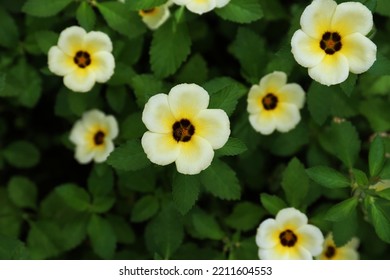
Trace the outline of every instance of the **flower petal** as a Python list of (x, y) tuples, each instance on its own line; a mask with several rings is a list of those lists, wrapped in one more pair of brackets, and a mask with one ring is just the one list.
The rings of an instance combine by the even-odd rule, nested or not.
[(194, 13), (201, 15), (202, 14), (210, 11), (214, 9), (216, 6), (215, 0), (204, 0), (198, 1), (200, 0), (194, 0), (196, 1), (191, 1), (186, 4), (187, 9)]
[(320, 39), (325, 32), (330, 28), (332, 18), (337, 6), (336, 2), (332, 0), (314, 0), (310, 5), (306, 7), (301, 16), (300, 20), (300, 24), (303, 32), (312, 37), (316, 39)]
[(365, 6), (361, 3), (357, 2), (346, 2), (338, 5), (336, 9), (332, 19), (331, 24), (332, 31), (337, 32), (341, 35), (341, 37), (357, 32), (361, 33), (363, 35), (367, 35), (371, 30), (373, 26), (373, 16), (370, 10)]
[(342, 247), (343, 248), (336, 248), (337, 252), (333, 259), (336, 260), (358, 260), (359, 258), (359, 253), (354, 249)]
[(199, 86), (195, 84), (179, 84), (171, 89), (168, 95), (168, 100), (171, 111), (177, 120), (184, 118), (190, 119), (194, 117), (201, 111), (207, 108), (209, 103), (209, 95), (206, 90)]
[(107, 133), (106, 137), (111, 140), (116, 138), (117, 137), (119, 132), (118, 125), (116, 119), (112, 116), (107, 116), (105, 119), (106, 124), (107, 128)]
[(301, 118), (299, 110), (297, 106), (293, 104), (284, 103), (280, 103), (275, 111), (274, 120), (275, 125), (277, 130), (281, 132), (287, 132), (294, 128), (300, 122)]
[(82, 121), (78, 120), (74, 125), (71, 131), (69, 136), (69, 140), (73, 143), (77, 145), (82, 145), (86, 144), (85, 137), (86, 132), (87, 134), (87, 130), (84, 125)]
[(91, 59), (91, 64), (87, 67), (89, 68), (88, 70), (92, 71), (95, 73), (95, 77), (97, 82), (104, 83), (108, 81), (114, 73), (115, 66), (115, 62), (114, 58), (112, 54), (108, 52), (102, 51), (103, 52), (99, 52), (92, 54)]
[(94, 53), (103, 51), (106, 52), (112, 52), (113, 47), (112, 44), (111, 40), (108, 35), (102, 32), (98, 31), (92, 31), (86, 34), (84, 39), (85, 41), (84, 45), (85, 51), (92, 55)]
[(259, 259), (264, 260), (278, 260), (287, 259), (288, 255), (287, 252), (288, 252), (287, 250), (283, 250), (283, 253), (280, 252), (274, 248), (266, 249), (264, 249), (260, 248), (258, 252), (259, 258)]
[(261, 79), (259, 84), (260, 86), (260, 91), (264, 94), (277, 92), (278, 90), (286, 84), (287, 80), (287, 75), (283, 72), (279, 71), (275, 71), (271, 73), (266, 75), (262, 78)]
[(179, 173), (191, 175), (197, 174), (208, 167), (211, 163), (214, 156), (214, 151), (212, 147), (208, 141), (200, 137), (193, 135), (190, 141), (186, 142), (180, 142), (181, 146), (180, 154), (176, 160), (176, 166)]
[(73, 57), (76, 53), (77, 51), (85, 49), (84, 48), (84, 39), (86, 35), (86, 31), (82, 28), (77, 26), (71, 26), (73, 27), (69, 27), (62, 31), (59, 37), (58, 43), (58, 47), (64, 52), (69, 55)]
[(172, 2), (178, 5), (185, 5), (191, 1), (193, 0), (172, 0)]
[(51, 47), (48, 53), (48, 66), (50, 71), (57, 75), (62, 76), (66, 75), (75, 70), (77, 67), (73, 60), (73, 57), (69, 56), (56, 46), (52, 46), (54, 47)]
[(349, 66), (347, 58), (339, 52), (332, 55), (326, 55), (320, 64), (317, 65), (312, 68), (309, 68), (308, 72), (310, 77), (321, 84), (329, 86), (341, 83), (346, 80), (349, 74)]
[(75, 157), (78, 162), (82, 164), (85, 164), (90, 162), (94, 156), (95, 152), (95, 150), (90, 148), (86, 145), (77, 145), (76, 148)]
[(228, 140), (230, 133), (230, 124), (229, 119), (227, 115), (223, 110), (219, 109), (207, 109), (200, 112), (194, 120), (195, 134), (199, 136), (208, 141), (211, 145), (213, 149), (218, 149), (224, 146)]
[(249, 91), (247, 101), (247, 109), (248, 113), (252, 114), (256, 114), (260, 112), (263, 108), (263, 106), (261, 103), (262, 97), (266, 95), (266, 92), (261, 90), (263, 89), (258, 85), (252, 85), (252, 86)]
[(349, 68), (351, 72), (356, 74), (360, 74), (368, 70), (373, 64), (376, 60), (376, 56), (377, 48), (375, 44), (371, 40), (359, 33), (354, 33), (343, 38), (342, 43), (343, 43), (342, 50), (343, 55), (347, 58), (349, 64)]
[(320, 47), (320, 43), (319, 39), (316, 39), (309, 36), (301, 30), (297, 30), (294, 34), (291, 40), (292, 52), (294, 57), (298, 64), (304, 67), (312, 67), (319, 64), (322, 61), (326, 54)]
[(108, 142), (107, 139), (101, 148), (100, 146), (95, 149), (94, 161), (98, 163), (104, 162), (108, 157), (110, 153), (114, 150), (114, 146), (112, 141), (109, 140)]
[(304, 104), (305, 100), (305, 93), (301, 86), (297, 84), (293, 83), (289, 84), (287, 84), (280, 89), (276, 94), (278, 98), (278, 102), (281, 103), (285, 103), (292, 104), (298, 107), (298, 108), (302, 108)]
[(267, 135), (271, 134), (275, 129), (276, 125), (274, 120), (273, 115), (270, 111), (263, 110), (258, 113), (249, 115), (249, 119), (250, 123), (254, 129), (262, 134)]
[(216, 6), (217, 8), (221, 8), (227, 5), (230, 1), (231, 0), (216, 0)]
[(281, 210), (277, 213), (275, 220), (280, 227), (280, 228), (284, 230), (290, 229), (290, 230), (294, 231), (299, 228), (306, 225), (308, 221), (307, 216), (298, 210), (294, 208), (286, 208)]
[(288, 251), (287, 259), (292, 260), (312, 260), (313, 258), (313, 257), (307, 249), (301, 246), (295, 246), (289, 250)]
[(312, 225), (304, 225), (300, 227), (295, 231), (298, 237), (298, 240), (299, 246), (303, 247), (307, 250), (314, 256), (321, 254), (323, 247), (324, 237), (321, 231), (316, 227)]
[(275, 220), (276, 219), (265, 219), (259, 226), (257, 230), (256, 239), (256, 243), (258, 247), (266, 249), (272, 248), (281, 242), (280, 241), (279, 236), (281, 231)]
[(172, 127), (176, 120), (171, 112), (168, 101), (168, 95), (160, 93), (155, 95), (151, 97), (145, 105), (142, 116), (142, 120), (148, 130), (158, 133), (172, 133), (173, 129)]
[(152, 13), (154, 14), (146, 14), (142, 16), (142, 21), (152, 30), (154, 30), (161, 26), (170, 16), (170, 12), (168, 6), (164, 5), (162, 6), (156, 7), (154, 12)]
[(161, 165), (167, 165), (173, 162), (178, 158), (180, 151), (180, 144), (176, 142), (171, 134), (164, 134), (149, 132), (145, 132), (141, 140), (142, 146), (146, 154), (150, 161), (156, 164)]
[(100, 125), (105, 122), (105, 114), (100, 111), (96, 109), (93, 109), (83, 113), (82, 117), (82, 121), (85, 126), (89, 131), (93, 131), (94, 132), (96, 130), (95, 127)]
[(65, 86), (73, 91), (78, 92), (87, 92), (91, 90), (95, 83), (95, 73), (92, 71), (88, 70), (88, 68), (83, 69), (79, 68), (77, 68), (77, 69), (70, 73), (64, 76), (64, 84)]

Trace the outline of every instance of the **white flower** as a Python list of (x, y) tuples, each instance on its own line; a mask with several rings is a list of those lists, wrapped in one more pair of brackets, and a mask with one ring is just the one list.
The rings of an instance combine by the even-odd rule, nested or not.
[(147, 102), (143, 111), (142, 119), (148, 130), (142, 137), (142, 146), (149, 159), (154, 163), (160, 165), (166, 165), (175, 162), (178, 172), (185, 174), (196, 174), (207, 168), (211, 164), (214, 154), (214, 150), (223, 147), (227, 141), (230, 134), (230, 123), (227, 115), (222, 109), (207, 109), (209, 102), (209, 95), (203, 88), (195, 84), (179, 84), (172, 88), (168, 95), (162, 93), (152, 96)]
[(373, 17), (371, 11), (361, 3), (355, 2), (345, 2), (338, 5), (334, 0), (314, 0), (304, 11), (300, 20), (301, 29), (297, 30), (294, 34), (291, 40), (292, 52), (296, 61), (301, 65), (308, 68), (309, 76), (316, 81), (325, 85), (333, 85), (341, 83), (347, 79), (350, 72), (360, 74), (366, 71), (372, 66), (376, 59), (376, 45), (369, 39), (364, 36), (369, 33), (373, 26)]
[(167, 21), (170, 16), (170, 12), (169, 7), (172, 3), (169, 1), (165, 4), (151, 9), (145, 10), (143, 10), (139, 11), (140, 16), (142, 17), (142, 21), (152, 30), (154, 30), (161, 26), (161, 25)]
[(259, 85), (253, 85), (249, 92), (247, 102), (247, 110), (249, 114), (249, 120), (253, 128), (262, 134), (268, 135), (272, 133), (275, 129), (281, 132), (286, 132), (292, 130), (299, 122), (301, 118), (299, 109), (303, 107), (305, 98), (305, 94), (300, 85), (294, 83), (286, 84), (287, 80), (286, 73), (276, 71), (263, 77), (260, 81)]
[(375, 191), (379, 192), (384, 190), (390, 188), (390, 180), (388, 179), (382, 179), (384, 180), (379, 180), (378, 182), (373, 185), (369, 186), (369, 189), (375, 190)]
[(334, 244), (332, 233), (329, 233), (326, 238), (324, 242), (322, 254), (317, 257), (317, 259), (324, 260), (358, 260), (359, 258), (359, 254), (357, 251), (357, 249), (359, 245), (359, 239), (355, 237), (351, 239), (348, 243), (341, 247), (336, 247), (335, 242)]
[(66, 87), (76, 92), (86, 92), (92, 89), (95, 82), (104, 83), (110, 79), (114, 72), (115, 64), (114, 58), (112, 54), (112, 43), (109, 37), (104, 33), (97, 31), (92, 31), (88, 33), (82, 28), (77, 26), (72, 26), (62, 31), (59, 37), (58, 45), (50, 48), (48, 55), (48, 64), (50, 71), (59, 76), (64, 76), (63, 80)]
[(78, 162), (82, 164), (85, 164), (93, 160), (96, 162), (104, 162), (107, 158), (114, 148), (113, 140), (118, 136), (118, 125), (116, 119), (112, 116), (107, 116), (99, 110), (94, 109), (84, 113), (81, 119), (76, 122), (73, 127), (70, 134), (70, 141), (76, 145), (75, 157)]
[(210, 11), (214, 9), (215, 8), (221, 8), (227, 5), (230, 1), (231, 0), (172, 0), (172, 2), (178, 5), (185, 6), (189, 10), (194, 13), (198, 14), (202, 14)]
[(322, 245), (324, 241), (324, 238), (320, 230), (315, 226), (307, 224), (308, 220), (305, 214), (294, 208), (285, 208), (278, 212), (275, 219), (268, 219), (262, 222), (257, 230), (256, 243), (259, 248), (259, 258), (264, 260), (289, 259), (299, 259), (308, 260), (315, 256), (319, 255), (322, 251)]

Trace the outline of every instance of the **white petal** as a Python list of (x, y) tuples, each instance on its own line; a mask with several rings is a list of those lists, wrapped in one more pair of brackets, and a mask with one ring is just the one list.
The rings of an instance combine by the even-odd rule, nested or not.
[(324, 237), (321, 231), (316, 227), (312, 225), (304, 225), (302, 226), (296, 230), (296, 233), (298, 237), (298, 244), (303, 247), (307, 250), (314, 256), (321, 254), (323, 247)]
[(208, 167), (211, 163), (214, 155), (214, 151), (208, 141), (200, 137), (193, 135), (190, 141), (186, 142), (180, 142), (181, 148), (178, 158), (176, 160), (176, 166), (179, 173), (191, 175), (197, 174)]
[(371, 30), (373, 26), (373, 16), (371, 12), (367, 7), (360, 3), (356, 2), (346, 2), (338, 5), (332, 19), (331, 26), (333, 32), (338, 32), (342, 37), (348, 35), (352, 33), (358, 32), (364, 35), (368, 34)]
[(280, 210), (277, 214), (275, 219), (280, 228), (281, 228), (285, 230), (289, 229), (293, 231), (307, 224), (308, 221), (307, 216), (298, 210), (294, 208), (287, 208)]
[(305, 93), (301, 86), (297, 84), (293, 83), (289, 84), (287, 84), (280, 89), (276, 94), (278, 99), (278, 102), (283, 103), (293, 104), (299, 108), (302, 108), (304, 104), (305, 100)]
[(168, 95), (168, 100), (171, 111), (177, 120), (184, 118), (190, 119), (194, 117), (201, 111), (207, 108), (209, 103), (209, 95), (206, 90), (199, 86), (195, 84), (179, 84), (171, 89)]
[(295, 246), (289, 249), (287, 257), (286, 259), (293, 260), (312, 260), (313, 258), (313, 257), (309, 251), (305, 248), (300, 246)]
[(114, 150), (114, 146), (112, 142), (113, 141), (105, 141), (101, 148), (100, 146), (95, 149), (94, 161), (98, 163), (104, 162), (108, 157), (110, 153)]
[(146, 154), (150, 161), (156, 164), (161, 165), (167, 165), (173, 162), (178, 158), (180, 151), (180, 143), (176, 142), (171, 134), (164, 134), (149, 132), (145, 132), (141, 140), (142, 146)]
[(103, 52), (98, 52), (91, 55), (91, 64), (87, 67), (89, 71), (93, 71), (95, 73), (95, 77), (97, 82), (104, 83), (108, 81), (114, 73), (115, 66), (115, 62), (114, 58), (112, 54), (108, 52), (102, 51)]
[(70, 133), (69, 139), (72, 143), (81, 145), (86, 143), (85, 140), (85, 136), (87, 132), (87, 130), (84, 125), (82, 121), (78, 120), (74, 125)]
[(344, 248), (344, 247), (342, 248), (337, 248), (337, 253), (333, 259), (344, 260), (358, 260), (359, 258), (359, 253), (354, 249), (348, 248)]
[(89, 71), (88, 68), (83, 69), (79, 68), (76, 69), (76, 70), (64, 76), (64, 85), (68, 88), (75, 92), (87, 92), (91, 90), (95, 83), (95, 74), (93, 71)]
[(117, 137), (119, 132), (118, 125), (116, 119), (112, 116), (107, 116), (105, 119), (106, 124), (107, 128), (107, 133), (106, 137), (111, 140), (116, 138)]
[(111, 40), (108, 35), (102, 32), (98, 31), (92, 31), (88, 33), (87, 33), (85, 37), (85, 51), (89, 53), (90, 54), (94, 54), (94, 53), (103, 51), (106, 52), (112, 52), (113, 47), (112, 44)]
[(62, 31), (59, 37), (58, 43), (58, 47), (67, 54), (73, 57), (76, 53), (77, 51), (85, 49), (84, 48), (84, 39), (86, 35), (86, 31), (82, 28), (77, 26), (71, 26), (73, 27), (69, 27)]
[(94, 149), (89, 148), (87, 145), (77, 145), (76, 148), (75, 157), (78, 162), (82, 164), (85, 164), (90, 162), (94, 156), (95, 152)]
[[(264, 260), (277, 260), (286, 259), (287, 256), (284, 254), (282, 254), (275, 249), (276, 248), (264, 249), (260, 248), (258, 252), (259, 258), (259, 259)], [(286, 253), (286, 251), (282, 251), (285, 253)]]
[(207, 109), (200, 112), (194, 120), (195, 135), (202, 137), (210, 143), (213, 149), (218, 149), (224, 146), (228, 139), (230, 134), (230, 124), (229, 119), (227, 115), (223, 110), (219, 109)]
[(202, 1), (196, 0), (195, 0), (188, 2), (186, 5), (187, 9), (194, 13), (201, 15), (202, 14), (210, 11), (214, 9), (216, 6), (215, 0), (200, 0)]
[(346, 80), (349, 74), (349, 66), (347, 58), (339, 52), (334, 53), (336, 54), (330, 55), (326, 55), (320, 64), (311, 68), (309, 68), (308, 72), (310, 77), (321, 84), (329, 86), (341, 83)]
[(275, 130), (276, 126), (272, 113), (269, 113), (269, 111), (263, 110), (257, 114), (253, 114), (249, 115), (249, 119), (250, 123), (254, 129), (264, 135), (268, 135), (272, 133)]
[(168, 101), (168, 95), (160, 93), (151, 97), (145, 105), (142, 116), (142, 120), (148, 130), (158, 133), (172, 133), (173, 129), (172, 127), (176, 120), (171, 112)]
[(297, 106), (293, 104), (284, 103), (280, 103), (276, 106), (278, 106), (277, 113), (275, 112), (274, 120), (276, 128), (279, 132), (283, 132), (284, 133), (289, 131), (294, 128), (300, 122), (301, 118), (299, 110)]
[(178, 5), (185, 5), (191, 1), (193, 0), (172, 0), (172, 2)]
[(261, 87), (258, 85), (253, 85), (250, 89), (248, 94), (247, 103), (247, 109), (248, 113), (252, 114), (256, 114), (260, 112), (263, 108), (263, 106), (261, 102), (262, 98), (266, 95), (266, 91), (262, 91)]
[(332, 17), (336, 9), (337, 5), (336, 1), (330, 0), (314, 0), (310, 5), (306, 7), (300, 18), (300, 24), (303, 31), (308, 35), (316, 39), (320, 39), (325, 32), (330, 28), (331, 22)]
[(319, 64), (323, 59), (326, 54), (320, 47), (320, 40), (313, 38), (309, 36), (301, 30), (297, 30), (294, 34), (291, 40), (292, 52), (294, 57), (298, 64), (304, 67), (312, 67)]
[(358, 33), (354, 33), (343, 38), (342, 41), (342, 47), (341, 51), (343, 55), (347, 58), (349, 65), (350, 72), (357, 74), (360, 74), (368, 70), (373, 64), (376, 60), (376, 56), (377, 48), (375, 44), (371, 40), (364, 36)]
[(50, 71), (57, 75), (62, 76), (66, 75), (75, 70), (77, 67), (73, 60), (73, 57), (69, 56), (56, 46), (52, 46), (54, 47), (51, 47), (48, 53), (48, 66)]
[(287, 77), (286, 73), (278, 71), (275, 71), (263, 77), (260, 81), (260, 91), (265, 94), (270, 93), (274, 93), (278, 91), (281, 87), (285, 85), (287, 81)]
[(82, 121), (86, 128), (91, 131), (95, 131), (96, 130), (94, 127), (98, 126), (104, 123), (105, 121), (105, 117), (104, 113), (96, 109), (93, 109), (83, 113), (82, 117)]
[(265, 219), (259, 226), (257, 230), (256, 239), (256, 243), (258, 247), (266, 249), (272, 248), (276, 246), (280, 241), (279, 236), (281, 232), (278, 225), (274, 219)]
[(227, 5), (230, 1), (231, 0), (216, 0), (216, 6), (217, 8), (221, 8)]
[(165, 5), (157, 7), (156, 7), (153, 12), (149, 14), (150, 13), (144, 14), (146, 15), (141, 14), (142, 18), (142, 20), (150, 29), (154, 30), (161, 26), (164, 22), (165, 23), (170, 16), (170, 12), (168, 7)]

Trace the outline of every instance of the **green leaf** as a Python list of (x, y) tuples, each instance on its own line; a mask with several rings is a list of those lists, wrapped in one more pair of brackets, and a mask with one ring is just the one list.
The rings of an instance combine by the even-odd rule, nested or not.
[(209, 239), (218, 240), (222, 239), (224, 237), (224, 233), (216, 220), (213, 216), (209, 215), (204, 211), (198, 208), (191, 212), (191, 220), (195, 230), (201, 238), (205, 238)]
[(322, 125), (331, 114), (331, 101), (329, 87), (325, 86), (313, 81), (307, 93), (307, 98), (308, 108), (313, 119), (318, 125)]
[(386, 188), (388, 189), (384, 189), (380, 191), (377, 191), (376, 193), (378, 196), (387, 200), (390, 201), (390, 188)]
[(345, 176), (332, 168), (325, 166), (316, 166), (305, 170), (308, 175), (310, 179), (322, 186), (329, 188), (342, 188), (349, 187), (350, 185), (349, 179)]
[(147, 129), (142, 121), (142, 112), (135, 112), (137, 113), (130, 114), (124, 121), (120, 123), (120, 134), (121, 138), (128, 140), (137, 139), (141, 138)]
[(369, 154), (369, 165), (370, 175), (373, 177), (378, 175), (381, 171), (384, 165), (385, 161), (385, 149), (384, 144), (382, 138), (378, 135), (377, 135), (370, 145)]
[(76, 11), (76, 18), (80, 26), (84, 28), (87, 31), (92, 31), (95, 25), (96, 21), (96, 16), (94, 11), (90, 4), (85, 1), (84, 1), (82, 2), (81, 2), (77, 10)]
[(87, 229), (88, 235), (91, 241), (92, 248), (95, 253), (100, 257), (104, 259), (112, 259), (114, 255), (116, 247), (116, 236), (114, 231), (110, 223), (105, 219), (97, 215), (93, 215), (90, 220)]
[(299, 208), (303, 206), (305, 202), (306, 197), (309, 190), (309, 179), (305, 171), (305, 169), (301, 162), (297, 158), (293, 158), (289, 163), (283, 174), (282, 183), (281, 183), (286, 196), (286, 198), (290, 206), (297, 208)]
[(55, 191), (64, 201), (68, 206), (78, 211), (84, 211), (88, 209), (90, 202), (90, 197), (86, 190), (74, 184), (68, 183), (67, 184), (63, 184), (59, 186), (55, 189)]
[(232, 213), (225, 219), (226, 224), (232, 228), (242, 231), (248, 231), (256, 228), (260, 223), (262, 218), (265, 214), (264, 209), (257, 205), (253, 203), (249, 202), (242, 202), (237, 204), (236, 204), (234, 208)]
[(194, 83), (199, 84), (203, 83), (207, 80), (208, 72), (207, 64), (204, 58), (199, 54), (194, 54), (183, 66), (178, 73), (176, 77), (178, 85), (180, 83)]
[(90, 207), (90, 211), (94, 213), (98, 213), (99, 214), (108, 212), (114, 205), (116, 200), (114, 196), (112, 195), (108, 195), (104, 197), (93, 197), (91, 206)]
[(28, 0), (24, 5), (22, 9), (22, 11), (30, 15), (40, 17), (47, 17), (56, 15), (58, 13), (62, 10), (74, 0), (49, 0), (51, 1), (43, 0)]
[(136, 140), (131, 140), (126, 143), (116, 148), (109, 156), (106, 162), (110, 165), (116, 169), (126, 171), (135, 171), (143, 168), (149, 165), (150, 163), (149, 159), (147, 158), (145, 153), (141, 145), (140, 141)]
[(42, 259), (51, 258), (59, 254), (61, 251), (59, 243), (54, 237), (60, 231), (57, 225), (53, 222), (44, 220), (39, 221), (30, 223), (30, 229), (27, 238), (27, 246), (29, 249), (32, 259)]
[(358, 198), (356, 197), (352, 197), (337, 204), (331, 207), (327, 212), (325, 219), (331, 221), (337, 222), (348, 218), (356, 209), (358, 202)]
[(125, 86), (109, 86), (106, 92), (106, 98), (108, 102), (108, 103), (113, 110), (118, 113), (122, 112), (123, 109), (126, 103), (126, 99), (128, 96), (127, 90), (126, 90)]
[(38, 149), (34, 145), (29, 142), (25, 141), (15, 141), (4, 148), (3, 154), (6, 160), (12, 165), (18, 168), (29, 168), (37, 165), (40, 160), (40, 153)]
[(390, 115), (388, 112), (388, 106), (387, 101), (381, 98), (376, 98), (370, 97), (370, 99), (363, 101), (365, 102), (360, 102), (359, 107), (359, 112), (365, 117), (366, 117), (372, 129), (376, 132), (381, 132), (385, 131), (390, 130)]
[(9, 48), (13, 48), (17, 45), (19, 38), (19, 33), (18, 28), (13, 18), (9, 15), (7, 11), (1, 7), (0, 8), (0, 27), (1, 25), (0, 32), (0, 46), (3, 46)]
[(0, 260), (27, 260), (29, 256), (29, 253), (24, 243), (14, 238), (13, 238), (0, 234)]
[(215, 155), (218, 156), (232, 156), (241, 154), (248, 150), (244, 142), (237, 138), (229, 137), (229, 138), (226, 144), (221, 148), (217, 150), (216, 151)]
[(379, 52), (378, 54), (377, 52), (377, 58), (375, 62), (372, 66), (367, 72), (375, 76), (388, 75), (390, 72), (390, 59), (388, 58), (383, 54)]
[(282, 199), (275, 195), (271, 195), (264, 193), (263, 192), (260, 196), (260, 199), (263, 206), (269, 213), (275, 216), (281, 210), (288, 207), (285, 201), (282, 200)]
[(9, 196), (13, 203), (19, 207), (23, 207), (36, 208), (36, 203), (38, 190), (34, 182), (29, 179), (25, 177), (19, 176), (13, 176), (8, 183), (8, 192)]
[(34, 35), (34, 36), (39, 47), (41, 49), (42, 53), (47, 54), (49, 50), (52, 46), (56, 45), (58, 38), (58, 34), (54, 32), (47, 30), (43, 30), (41, 31), (37, 31)]
[(357, 232), (358, 228), (358, 220), (357, 211), (353, 211), (350, 216), (346, 217), (348, 218), (333, 223), (332, 231), (333, 235), (333, 239), (335, 243), (336, 246), (339, 247), (343, 246), (355, 236)]
[(365, 205), (367, 210), (369, 211), (370, 219), (374, 227), (375, 231), (379, 237), (381, 239), (387, 243), (390, 243), (390, 217), (389, 213), (390, 209), (390, 205), (388, 201), (385, 201), (381, 199), (375, 199), (372, 197), (367, 197), (365, 200)]
[(149, 98), (158, 93), (162, 93), (163, 91), (163, 84), (161, 80), (152, 75), (148, 75), (147, 74), (143, 75), (138, 75), (132, 78), (131, 84), (134, 89), (134, 92), (137, 99), (137, 103), (140, 108), (143, 108), (146, 103), (149, 99)]
[(131, 217), (131, 221), (134, 222), (142, 222), (147, 220), (154, 216), (158, 211), (159, 209), (159, 203), (158, 199), (154, 196), (150, 195), (145, 195), (147, 196), (144, 196), (136, 202), (132, 210)]
[(125, 1), (125, 5), (131, 10), (136, 11), (140, 10), (149, 9), (159, 6), (160, 6), (168, 2), (168, 0), (143, 0), (141, 1), (137, 0), (135, 1)]
[(340, 84), (340, 86), (343, 91), (347, 96), (351, 96), (352, 93), (355, 87), (357, 80), (357, 75), (352, 73), (349, 73), (347, 80)]
[(190, 53), (191, 43), (191, 39), (186, 24), (184, 23), (177, 24), (171, 19), (154, 32), (150, 50), (150, 60), (151, 68), (156, 75), (163, 78), (175, 73)]
[(263, 17), (263, 11), (259, 1), (255, 0), (231, 0), (226, 6), (215, 10), (218, 15), (223, 19), (228, 20), (239, 23), (248, 23), (259, 20)]
[(111, 168), (108, 166), (104, 164), (100, 165), (95, 165), (91, 172), (87, 182), (89, 192), (95, 197), (103, 197), (111, 193), (113, 189), (114, 183), (114, 175)]
[(110, 215), (106, 218), (111, 225), (115, 233), (116, 237), (118, 243), (129, 244), (130, 244), (134, 243), (135, 239), (135, 234), (133, 230), (130, 226), (128, 222), (123, 217), (115, 215)]
[(236, 200), (240, 198), (240, 193), (241, 189), (235, 172), (231, 169), (229, 165), (217, 159), (216, 159), (207, 169), (200, 173), (201, 182), (207, 191), (211, 193), (215, 196), (221, 199), (230, 200)]
[(369, 185), (369, 181), (367, 176), (366, 173), (360, 170), (356, 169), (352, 169), (352, 173), (355, 181), (359, 186), (364, 187), (368, 185)]
[(184, 215), (194, 206), (198, 198), (200, 190), (200, 182), (197, 176), (184, 175), (179, 173), (175, 173), (172, 184), (172, 196), (174, 204), (180, 213)]

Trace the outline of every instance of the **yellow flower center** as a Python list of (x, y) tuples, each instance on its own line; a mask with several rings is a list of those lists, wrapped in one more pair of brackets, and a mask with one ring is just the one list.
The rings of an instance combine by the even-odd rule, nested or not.
[(333, 258), (335, 256), (336, 252), (336, 248), (333, 246), (328, 246), (325, 252), (325, 256), (329, 259)]
[(91, 64), (91, 58), (89, 53), (84, 51), (78, 51), (74, 57), (74, 61), (80, 68), (84, 68)]
[(268, 93), (262, 100), (262, 104), (265, 110), (272, 110), (276, 108), (278, 102), (278, 98), (273, 94), (272, 93)]
[(156, 8), (152, 8), (150, 9), (140, 10), (139, 13), (141, 16), (152, 15), (155, 11), (156, 13)]
[(290, 247), (294, 246), (298, 239), (294, 232), (288, 229), (284, 231), (279, 235), (279, 236), (281, 244), (286, 247)]
[(326, 54), (331, 55), (338, 51), (342, 49), (341, 36), (336, 32), (325, 32), (322, 37), (320, 44), (321, 49), (325, 51)]
[(93, 139), (95, 144), (96, 145), (98, 146), (103, 144), (104, 143), (105, 133), (100, 130), (96, 132)]
[(195, 128), (188, 119), (181, 119), (181, 120), (174, 123), (172, 129), (173, 127), (173, 137), (177, 142), (181, 141), (183, 142), (189, 142), (192, 136), (195, 132)]

